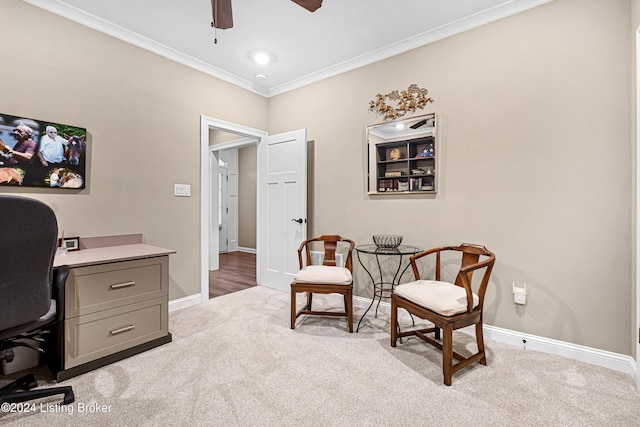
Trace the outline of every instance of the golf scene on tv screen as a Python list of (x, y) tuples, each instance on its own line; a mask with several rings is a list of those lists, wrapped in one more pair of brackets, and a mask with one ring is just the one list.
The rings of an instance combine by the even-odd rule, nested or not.
[(0, 114), (0, 185), (5, 186), (75, 189), (81, 189), (85, 187), (86, 129), (68, 125), (23, 117), (19, 117), (6, 114)]

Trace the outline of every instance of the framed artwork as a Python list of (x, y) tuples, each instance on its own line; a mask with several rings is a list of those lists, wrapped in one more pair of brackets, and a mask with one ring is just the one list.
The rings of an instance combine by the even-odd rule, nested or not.
[(79, 237), (74, 237), (72, 238), (67, 238), (59, 239), (59, 247), (66, 249), (68, 251), (74, 251), (79, 250)]
[(87, 133), (85, 128), (36, 119), (0, 114), (0, 186), (34, 187), (56, 189), (80, 189), (85, 188), (86, 176), (86, 158), (87, 146), (86, 137)]

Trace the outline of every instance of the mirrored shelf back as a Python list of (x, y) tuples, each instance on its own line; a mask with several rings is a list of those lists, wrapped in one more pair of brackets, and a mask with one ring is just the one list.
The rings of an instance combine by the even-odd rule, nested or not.
[(436, 194), (438, 187), (438, 168), (437, 120), (435, 112), (430, 114), (392, 122), (369, 126), (366, 133), (368, 160), (367, 191), (368, 195), (429, 194)]

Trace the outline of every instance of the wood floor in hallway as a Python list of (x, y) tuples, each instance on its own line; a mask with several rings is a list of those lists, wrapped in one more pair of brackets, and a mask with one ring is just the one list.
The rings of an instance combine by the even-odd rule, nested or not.
[(256, 255), (251, 253), (236, 251), (238, 252), (219, 253), (219, 270), (209, 272), (209, 298), (212, 298), (246, 289), (257, 285), (256, 280)]

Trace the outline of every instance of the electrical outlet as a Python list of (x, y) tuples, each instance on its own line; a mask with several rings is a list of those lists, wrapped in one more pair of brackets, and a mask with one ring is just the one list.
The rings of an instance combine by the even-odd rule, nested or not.
[(513, 282), (512, 285), (513, 292), (514, 298), (514, 304), (522, 305), (526, 305), (527, 294), (526, 293), (526, 283), (523, 283), (522, 286), (516, 286), (515, 282)]

